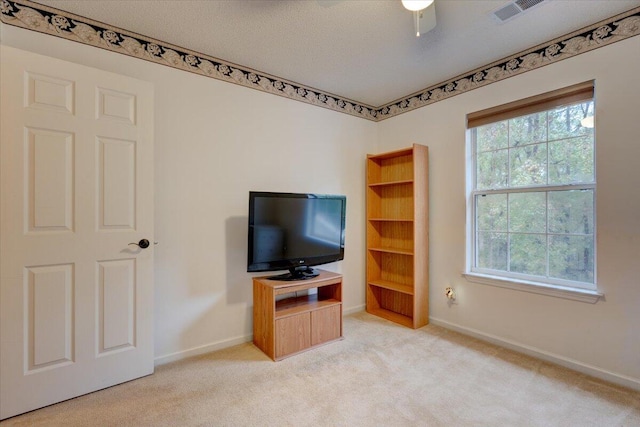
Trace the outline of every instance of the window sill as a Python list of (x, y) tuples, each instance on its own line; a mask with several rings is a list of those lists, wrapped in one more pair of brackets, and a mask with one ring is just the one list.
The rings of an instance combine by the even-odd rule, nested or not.
[(571, 288), (560, 286), (545, 284), (514, 279), (508, 279), (500, 277), (475, 273), (463, 273), (462, 276), (470, 282), (522, 291), (578, 301), (594, 304), (599, 300), (604, 298), (604, 294), (591, 290)]

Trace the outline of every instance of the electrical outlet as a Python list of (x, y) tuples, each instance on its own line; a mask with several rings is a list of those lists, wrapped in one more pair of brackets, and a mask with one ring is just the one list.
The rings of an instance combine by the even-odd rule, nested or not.
[(452, 287), (447, 287), (445, 290), (445, 294), (447, 298), (451, 300), (455, 300), (455, 295), (454, 291)]

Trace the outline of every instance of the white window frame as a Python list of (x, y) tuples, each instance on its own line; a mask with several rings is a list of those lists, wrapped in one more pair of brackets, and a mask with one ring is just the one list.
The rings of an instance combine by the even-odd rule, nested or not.
[[(597, 258), (596, 229), (597, 225), (595, 208), (596, 204), (596, 182), (575, 183), (559, 185), (533, 185), (510, 188), (476, 190), (476, 146), (472, 132), (478, 126), (527, 115), (532, 113), (551, 110), (556, 107), (573, 104), (595, 98), (593, 91), (595, 82), (591, 81), (508, 104), (468, 115), (466, 168), (467, 172), (467, 251), (465, 272), (463, 276), (469, 281), (482, 284), (553, 296), (591, 303), (597, 302), (604, 295), (597, 290)], [(544, 278), (505, 271), (476, 268), (476, 197), (480, 195), (499, 194), (512, 194), (528, 192), (544, 192), (548, 196), (549, 191), (584, 190), (592, 191), (593, 195), (594, 283), (590, 284), (554, 278)], [(594, 145), (594, 175), (595, 173), (595, 149)], [(547, 236), (553, 234), (546, 232)]]

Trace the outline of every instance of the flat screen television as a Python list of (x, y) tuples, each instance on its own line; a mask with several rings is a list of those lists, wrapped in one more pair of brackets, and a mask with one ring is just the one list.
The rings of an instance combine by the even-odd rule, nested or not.
[(318, 276), (317, 272), (310, 267), (344, 259), (344, 248), (346, 197), (342, 195), (332, 195), (299, 193), (258, 192), (250, 191), (249, 196), (248, 229), (248, 249), (247, 272), (275, 271), (286, 269), (290, 272), (270, 277), (279, 280), (299, 280)]

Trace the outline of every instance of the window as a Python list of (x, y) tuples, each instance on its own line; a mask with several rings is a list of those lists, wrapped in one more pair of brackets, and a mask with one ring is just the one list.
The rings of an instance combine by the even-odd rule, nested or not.
[(468, 273), (533, 285), (592, 290), (596, 290), (595, 217), (596, 188), (593, 81), (468, 115), (469, 158), (467, 167), (469, 187), (468, 210), (469, 249)]

